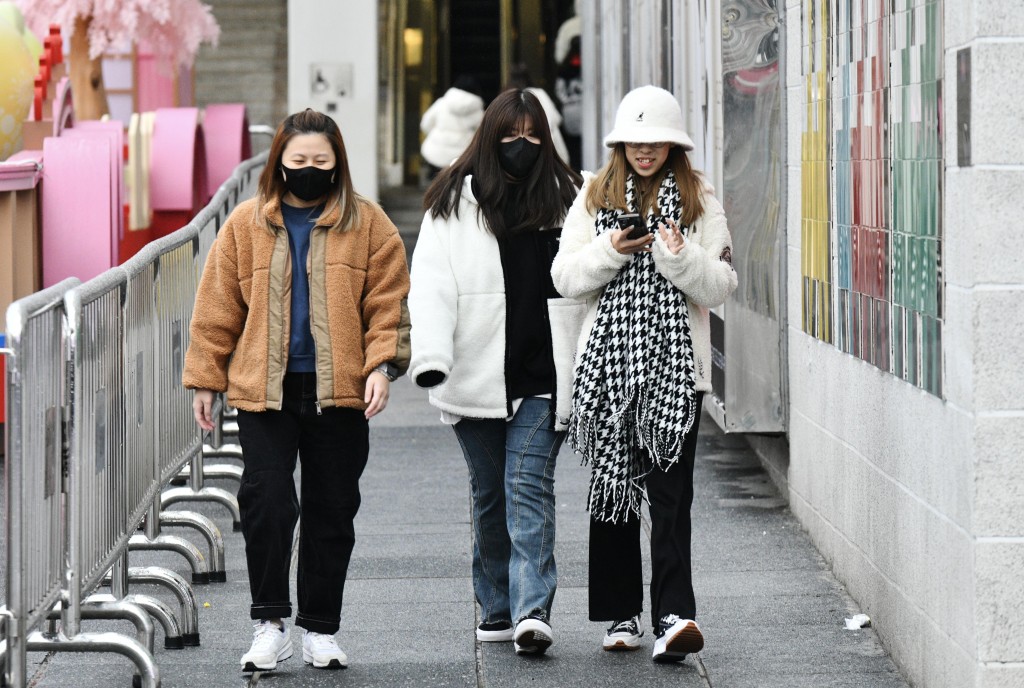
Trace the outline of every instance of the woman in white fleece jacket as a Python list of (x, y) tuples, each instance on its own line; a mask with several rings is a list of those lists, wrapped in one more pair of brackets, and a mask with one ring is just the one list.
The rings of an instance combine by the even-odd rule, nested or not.
[(555, 154), (545, 113), (535, 95), (522, 90), (508, 90), (492, 101), (468, 150), (440, 174), (426, 193), (424, 218), (413, 257), (410, 298), (412, 358), (409, 372), (416, 384), (430, 389), (430, 402), (442, 411), (442, 421), (453, 425), (470, 470), (474, 530), (473, 583), (482, 618), (475, 635), (481, 641), (514, 641), (517, 654), (542, 654), (553, 641), (550, 616), (557, 580), (554, 556), (554, 467), (568, 415), (573, 348), (580, 322), (586, 308), (559, 298), (551, 283), (550, 266), (557, 248), (558, 229), (581, 181)]
[(588, 175), (567, 217), (552, 273), (555, 288), (565, 297), (587, 301), (588, 311), (579, 342), (568, 439), (592, 468), (590, 511), (589, 614), (592, 621), (612, 621), (602, 643), (605, 650), (632, 650), (641, 646), (643, 591), (640, 544), (640, 504), (646, 491), (651, 518), (651, 617), (656, 635), (654, 661), (679, 661), (703, 647), (703, 637), (696, 623), (690, 559), (690, 510), (693, 494), (693, 469), (703, 393), (710, 390), (711, 359), (708, 308), (721, 304), (738, 283), (731, 261), (731, 239), (722, 207), (686, 158), (693, 145), (684, 130), (680, 108), (672, 93), (649, 85), (629, 92), (620, 103), (612, 132), (604, 140), (612, 150), (610, 160), (596, 175)]

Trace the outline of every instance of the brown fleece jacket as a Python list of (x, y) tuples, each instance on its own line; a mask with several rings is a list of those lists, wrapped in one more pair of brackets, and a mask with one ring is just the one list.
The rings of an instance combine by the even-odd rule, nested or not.
[[(258, 411), (281, 408), (284, 374), (287, 367), (290, 321), (291, 260), (289, 242), (278, 200), (269, 201), (262, 210), (273, 229), (256, 220), (256, 199), (251, 199), (238, 205), (221, 229), (210, 252), (200, 282), (190, 327), (191, 341), (184, 361), (183, 384), (188, 388), (227, 392), (228, 402), (241, 410)], [(329, 229), (340, 216), (340, 208), (333, 209), (312, 231), (307, 266), (310, 296), (310, 325), (316, 349), (317, 396), (322, 407), (337, 406), (364, 409), (365, 383), (370, 372), (381, 363), (392, 362), (404, 374), (409, 360), (409, 321), (406, 299), (410, 285), (404, 246), (393, 223), (376, 204), (360, 199), (359, 224), (347, 230)]]

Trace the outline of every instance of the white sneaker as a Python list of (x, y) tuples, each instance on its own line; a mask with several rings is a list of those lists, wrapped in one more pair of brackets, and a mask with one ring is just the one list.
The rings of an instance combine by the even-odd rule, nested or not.
[(303, 637), (303, 660), (315, 668), (338, 669), (347, 667), (348, 661), (346, 654), (339, 647), (333, 635), (318, 633), (305, 630)]
[(652, 659), (656, 662), (680, 662), (689, 654), (698, 652), (704, 647), (704, 638), (696, 622), (690, 619), (682, 619), (674, 614), (663, 616), (659, 623), (659, 633), (653, 648)]
[(553, 633), (550, 625), (540, 618), (528, 616), (520, 621), (515, 627), (514, 636), (514, 649), (517, 654), (543, 654), (553, 642)]
[(290, 638), (286, 628), (268, 620), (262, 620), (254, 624), (253, 642), (248, 652), (243, 655), (240, 661), (243, 672), (267, 671), (275, 669), (278, 663), (292, 656), (293, 650)]
[(639, 648), (644, 631), (639, 616), (635, 616), (629, 619), (615, 622), (609, 627), (603, 640), (603, 649), (608, 651), (625, 650), (635, 650)]

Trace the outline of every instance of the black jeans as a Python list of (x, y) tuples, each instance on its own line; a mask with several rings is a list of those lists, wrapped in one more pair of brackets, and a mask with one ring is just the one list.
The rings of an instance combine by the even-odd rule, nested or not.
[[(243, 453), (244, 469), (238, 496), (252, 599), (251, 619), (290, 618), (289, 571), (294, 528), (302, 510), (297, 579), (298, 612), (296, 625), (315, 632), (333, 634), (338, 630), (346, 575), (355, 539), (353, 522), (361, 501), (358, 483), (368, 458), (368, 424), (361, 410), (342, 408), (324, 408), (319, 416), (315, 407), (316, 382), (314, 373), (286, 373), (282, 411), (238, 412), (239, 438)], [(294, 474), (298, 454), (302, 462), (301, 501), (296, 496)]]
[[(651, 598), (652, 627), (657, 628), (657, 621), (666, 614), (676, 614), (683, 618), (695, 619), (696, 609), (692, 580), (691, 557), (691, 520), (690, 513), (693, 497), (693, 476), (702, 394), (698, 394), (698, 411), (692, 427), (685, 439), (681, 459), (666, 471), (656, 468), (645, 478), (651, 521), (651, 555), (652, 565)], [(643, 588), (639, 518), (633, 514), (629, 521), (616, 523), (590, 520), (589, 583), (589, 617), (591, 621), (615, 621), (629, 619), (643, 610)]]

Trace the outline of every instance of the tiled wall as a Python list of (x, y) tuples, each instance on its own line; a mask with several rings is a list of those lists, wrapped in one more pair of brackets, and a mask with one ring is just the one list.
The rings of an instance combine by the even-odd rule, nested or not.
[(802, 228), (803, 331), (937, 395), (942, 395), (941, 337), (942, 310), (941, 233), (941, 192), (942, 168), (940, 107), (942, 43), (939, 0), (803, 0), (803, 76), (806, 90), (802, 153)]
[(937, 395), (942, 393), (941, 334), (942, 312), (942, 244), (941, 213), (942, 166), (940, 105), (942, 94), (942, 69), (941, 5), (939, 0), (896, 0), (891, 22), (891, 41), (890, 129), (892, 164), (892, 238), (893, 272), (892, 317), (894, 348), (893, 373)]
[(802, 286), (802, 324), (804, 331), (828, 342), (832, 342), (831, 311), (831, 259), (829, 213), (830, 169), (829, 142), (829, 84), (828, 59), (830, 27), (829, 2), (825, 0), (804, 0), (803, 26), (802, 74), (805, 92), (802, 137), (801, 205), (802, 209), (801, 235), (802, 255), (801, 264)]

